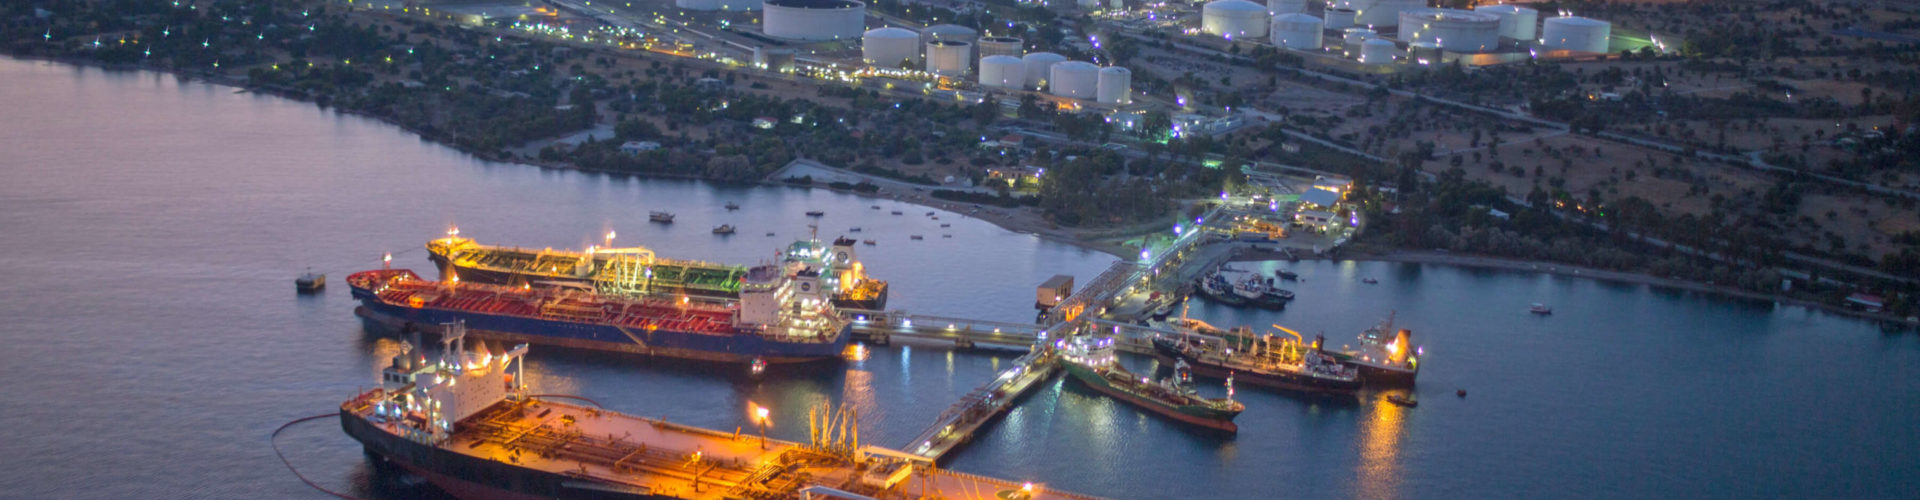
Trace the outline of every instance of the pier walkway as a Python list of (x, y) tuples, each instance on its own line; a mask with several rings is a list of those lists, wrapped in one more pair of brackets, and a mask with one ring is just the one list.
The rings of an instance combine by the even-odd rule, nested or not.
[(853, 339), (886, 346), (894, 338), (941, 341), (950, 343), (957, 347), (970, 348), (986, 345), (1025, 350), (1037, 342), (1041, 329), (1033, 323), (1000, 322), (927, 315), (917, 315), (902, 311), (883, 311), (852, 309), (840, 309), (841, 316), (852, 322)]
[(1017, 400), (1029, 390), (1040, 385), (1058, 371), (1058, 366), (1052, 350), (1036, 349), (1028, 354), (1016, 359), (1011, 367), (1003, 371), (991, 381), (969, 393), (939, 416), (934, 424), (913, 439), (905, 448), (910, 454), (937, 461), (956, 448), (970, 440), (977, 431), (995, 417), (1009, 410)]

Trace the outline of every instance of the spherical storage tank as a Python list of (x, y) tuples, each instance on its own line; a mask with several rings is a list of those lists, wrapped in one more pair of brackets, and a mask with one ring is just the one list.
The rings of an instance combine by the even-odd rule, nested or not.
[(964, 76), (970, 68), (971, 44), (965, 41), (947, 40), (936, 40), (928, 43), (926, 51), (926, 71), (940, 75), (952, 77)]
[(1324, 27), (1327, 29), (1343, 29), (1355, 26), (1354, 20), (1356, 13), (1352, 9), (1332, 7), (1329, 7), (1324, 10)]
[(1409, 42), (1429, 42), (1438, 45), (1441, 49), (1452, 52), (1487, 52), (1498, 48), (1500, 17), (1494, 14), (1456, 9), (1428, 8), (1401, 10), (1398, 28), (1401, 40)]
[(1543, 25), (1540, 43), (1541, 48), (1600, 53), (1607, 52), (1610, 33), (1610, 23), (1603, 21), (1581, 17), (1554, 17), (1546, 20)]
[(1018, 57), (1006, 55), (992, 55), (980, 59), (979, 84), (983, 87), (993, 88), (1016, 89), (1022, 88), (1025, 81), (1025, 63)]
[(1051, 76), (1051, 65), (1067, 61), (1066, 57), (1056, 53), (1046, 52), (1038, 52), (1028, 54), (1022, 57), (1024, 68), (1024, 87), (1033, 90), (1041, 90)]
[(895, 27), (885, 27), (865, 32), (862, 37), (862, 45), (863, 59), (866, 64), (877, 67), (896, 68), (904, 61), (917, 61), (921, 60), (919, 34), (909, 30)]
[(1275, 46), (1299, 50), (1319, 50), (1322, 46), (1323, 25), (1321, 19), (1306, 14), (1292, 13), (1278, 15), (1273, 18), (1271, 26), (1272, 42)]
[(1307, 6), (1307, 0), (1267, 0), (1267, 10), (1270, 15), (1277, 15), (1293, 13), (1305, 13)]
[(1395, 26), (1399, 20), (1398, 14), (1403, 10), (1425, 8), (1426, 4), (1425, 0), (1340, 0), (1336, 2), (1337, 6), (1353, 9), (1356, 13), (1353, 25), (1374, 27)]
[(1488, 13), (1500, 16), (1500, 36), (1509, 39), (1530, 43), (1536, 38), (1538, 19), (1538, 12), (1534, 9), (1512, 5), (1488, 5), (1474, 8), (1474, 11)]
[(1204, 5), (1202, 16), (1202, 28), (1206, 33), (1231, 38), (1258, 38), (1266, 36), (1269, 20), (1265, 7), (1246, 0), (1217, 0)]
[(1399, 51), (1394, 42), (1378, 38), (1374, 38), (1363, 41), (1358, 61), (1364, 64), (1385, 64), (1393, 62), (1393, 54)]
[(980, 57), (984, 58), (997, 55), (1005, 55), (1017, 57), (1024, 55), (1023, 42), (1020, 38), (1008, 37), (983, 37), (978, 39), (976, 46)]
[(825, 40), (848, 39), (860, 36), (864, 29), (865, 4), (854, 0), (766, 0), (763, 5), (762, 31), (766, 36), (798, 40)]
[(1099, 71), (1097, 85), (1097, 99), (1099, 103), (1110, 105), (1124, 105), (1130, 103), (1130, 89), (1131, 71), (1125, 68), (1116, 66), (1103, 68)]
[(1081, 61), (1067, 61), (1052, 64), (1048, 84), (1051, 93), (1057, 96), (1081, 99), (1094, 99), (1097, 94), (1097, 85), (1100, 68), (1092, 63)]

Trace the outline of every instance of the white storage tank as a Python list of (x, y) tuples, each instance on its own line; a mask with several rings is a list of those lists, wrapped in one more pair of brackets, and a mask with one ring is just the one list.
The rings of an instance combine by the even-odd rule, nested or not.
[(1037, 52), (1028, 54), (1022, 57), (1024, 68), (1024, 87), (1031, 90), (1042, 90), (1051, 76), (1051, 65), (1066, 61), (1066, 57), (1056, 53), (1046, 52)]
[(1538, 12), (1530, 8), (1513, 5), (1491, 5), (1474, 8), (1475, 12), (1483, 12), (1500, 16), (1500, 37), (1510, 39), (1525, 43), (1532, 43), (1536, 37), (1538, 21)]
[(827, 40), (850, 39), (860, 36), (864, 30), (865, 4), (854, 0), (766, 0), (763, 5), (762, 31), (766, 36), (798, 40)]
[(1354, 10), (1346, 8), (1328, 7), (1324, 12), (1324, 27), (1327, 29), (1342, 29), (1353, 27), (1356, 14)]
[(1051, 93), (1056, 96), (1091, 100), (1097, 97), (1097, 85), (1100, 68), (1092, 63), (1081, 61), (1067, 61), (1052, 64), (1048, 84)]
[(1399, 20), (1399, 13), (1404, 10), (1426, 8), (1426, 0), (1341, 0), (1337, 2), (1338, 6), (1353, 9), (1356, 13), (1354, 24), (1358, 26), (1378, 27), (1395, 26)]
[(1457, 9), (1424, 8), (1404, 10), (1400, 13), (1399, 34), (1401, 40), (1409, 42), (1427, 42), (1436, 44), (1444, 50), (1460, 53), (1473, 53), (1493, 51), (1498, 47), (1499, 39), (1500, 17), (1494, 14)]
[(1323, 25), (1321, 19), (1302, 13), (1279, 14), (1273, 18), (1271, 29), (1273, 46), (1299, 50), (1317, 50), (1322, 48)]
[(1604, 53), (1608, 51), (1610, 32), (1610, 23), (1589, 18), (1570, 16), (1547, 19), (1543, 25), (1540, 47), (1551, 50), (1567, 50), (1583, 52)]
[(1425, 64), (1433, 64), (1441, 62), (1443, 53), (1439, 45), (1431, 42), (1417, 42), (1410, 42), (1407, 51), (1407, 56), (1408, 60), (1418, 63)]
[(978, 39), (976, 47), (982, 59), (997, 55), (1004, 55), (1018, 57), (1024, 54), (1023, 42), (1020, 38), (1008, 37), (983, 37)]
[(926, 50), (926, 70), (931, 73), (951, 77), (965, 76), (970, 68), (971, 43), (954, 40), (936, 40), (928, 43)]
[(1127, 68), (1114, 66), (1103, 68), (1099, 71), (1097, 86), (1097, 99), (1099, 103), (1109, 105), (1121, 105), (1130, 104), (1130, 94), (1131, 72)]
[(884, 27), (864, 32), (862, 39), (862, 55), (864, 62), (870, 66), (886, 68), (901, 68), (903, 61), (907, 61), (910, 67), (921, 60), (919, 34), (906, 29), (895, 27)]
[(1245, 0), (1217, 0), (1204, 5), (1202, 15), (1202, 29), (1206, 33), (1232, 39), (1262, 38), (1266, 36), (1270, 20), (1264, 6)]
[(1362, 45), (1365, 41), (1379, 37), (1374, 30), (1361, 27), (1350, 27), (1342, 31), (1342, 56), (1357, 59), (1361, 53)]
[(1025, 63), (1020, 58), (1007, 55), (992, 55), (980, 59), (979, 83), (982, 87), (1008, 89), (1019, 89), (1023, 87), (1025, 80)]
[(1305, 0), (1267, 0), (1267, 10), (1270, 15), (1277, 15), (1295, 13), (1306, 13), (1308, 2)]
[(1358, 61), (1364, 64), (1385, 64), (1393, 62), (1393, 55), (1399, 51), (1395, 43), (1389, 40), (1377, 38), (1371, 38), (1362, 43), (1360, 55)]
[(971, 42), (979, 38), (979, 34), (976, 30), (963, 26), (951, 24), (942, 24), (923, 29), (920, 33), (923, 44), (939, 40), (946, 40)]

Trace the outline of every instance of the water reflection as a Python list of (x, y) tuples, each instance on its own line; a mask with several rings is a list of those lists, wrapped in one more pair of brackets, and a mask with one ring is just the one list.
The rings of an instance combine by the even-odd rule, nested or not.
[(1385, 394), (1374, 394), (1382, 399), (1375, 399), (1371, 404), (1371, 410), (1361, 426), (1360, 462), (1357, 469), (1359, 498), (1395, 498), (1401, 496), (1398, 492), (1401, 480), (1400, 463), (1400, 441), (1405, 429), (1406, 408), (1384, 401)]

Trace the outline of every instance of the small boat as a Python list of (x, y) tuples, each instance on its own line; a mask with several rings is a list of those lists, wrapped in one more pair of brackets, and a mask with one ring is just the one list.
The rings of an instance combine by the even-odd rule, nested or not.
[(304, 293), (316, 292), (324, 288), (326, 283), (326, 278), (324, 274), (319, 274), (308, 271), (297, 278), (295, 281), (297, 291)]
[(939, 217), (937, 216), (933, 216), (932, 215), (931, 220), (939, 220)]
[(1295, 280), (1299, 277), (1297, 273), (1284, 269), (1277, 269), (1273, 272), (1276, 276), (1284, 280)]
[(866, 239), (868, 240), (863, 240), (864, 245), (872, 246), (877, 245), (876, 241), (871, 239)]
[(765, 234), (768, 237), (772, 237), (776, 235), (774, 232), (769, 232)]
[(1378, 280), (1374, 278), (1368, 277), (1370, 278), (1364, 278), (1361, 282), (1368, 284), (1377, 284)]
[(919, 235), (911, 235), (910, 238), (912, 240), (923, 240), (923, 236)]
[(1467, 394), (1467, 392), (1463, 389), (1458, 389), (1456, 392), (1457, 397), (1461, 398), (1465, 398)]
[(943, 234), (942, 237), (945, 238), (951, 238), (954, 236), (951, 234)]
[(848, 232), (861, 232), (863, 228), (855, 226), (857, 227), (851, 227)]
[(881, 209), (881, 206), (877, 205), (873, 205), (872, 204), (871, 209), (877, 210)]
[(765, 372), (767, 365), (766, 361), (763, 358), (757, 357), (752, 360), (750, 367), (750, 374), (754, 376), (760, 376)]
[(949, 223), (943, 223), (939, 225), (941, 226), (939, 227), (946, 228), (951, 226), (951, 224)]
[(1532, 303), (1529, 308), (1529, 312), (1538, 315), (1551, 315), (1552, 313), (1551, 308), (1541, 303)]
[(805, 214), (810, 217), (820, 217), (824, 216), (825, 211), (807, 211)]
[(1418, 407), (1418, 401), (1401, 394), (1392, 394), (1394, 395), (1389, 395), (1385, 398), (1388, 402), (1405, 407)]
[(673, 223), (675, 215), (671, 213), (660, 211), (652, 211), (649, 215), (649, 220), (653, 222), (669, 224)]
[(724, 207), (728, 210), (737, 210), (741, 207), (736, 203), (732, 202), (728, 202)]
[(930, 211), (925, 214), (928, 216), (933, 216), (937, 213), (933, 211)]
[(896, 210), (891, 212), (891, 215), (903, 215), (903, 212), (901, 211)]
[(733, 234), (735, 231), (735, 227), (729, 224), (723, 224), (712, 229), (713, 234), (720, 234), (724, 235)]

